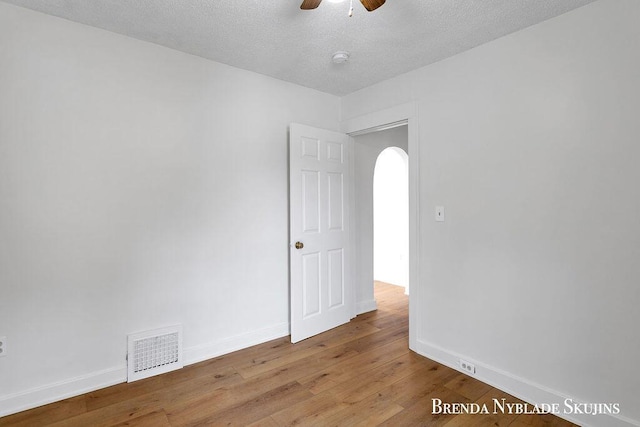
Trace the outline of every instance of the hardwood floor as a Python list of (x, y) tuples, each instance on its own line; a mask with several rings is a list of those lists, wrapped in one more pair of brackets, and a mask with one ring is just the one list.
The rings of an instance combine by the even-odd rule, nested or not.
[(418, 355), (408, 350), (408, 300), (401, 288), (376, 281), (376, 298), (380, 309), (359, 316), (348, 324), (294, 345), (285, 337), (184, 368), (177, 371), (128, 384), (121, 384), (0, 419), (0, 426), (172, 426), (195, 425), (230, 426), (280, 426), (303, 425), (332, 426), (534, 426), (569, 426), (574, 425), (552, 415), (432, 415), (432, 397), (444, 402), (491, 403), (492, 398), (505, 398), (510, 402), (520, 402), (513, 397), (463, 374)]

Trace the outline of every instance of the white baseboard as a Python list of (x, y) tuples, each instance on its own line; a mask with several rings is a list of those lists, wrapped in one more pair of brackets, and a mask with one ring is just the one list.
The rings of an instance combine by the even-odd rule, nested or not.
[[(127, 381), (127, 368), (124, 364), (121, 366), (50, 384), (6, 396), (0, 396), (0, 417), (9, 415), (107, 387)], [(288, 323), (283, 323), (278, 325), (224, 339), (216, 342), (183, 349), (185, 365), (192, 364), (278, 338), (289, 335), (290, 328)]]
[[(577, 403), (584, 403), (579, 400), (556, 391), (485, 364), (473, 360), (464, 355), (460, 355), (424, 341), (417, 340), (416, 347), (411, 349), (428, 358), (464, 373), (458, 365), (458, 360), (462, 358), (475, 365), (476, 373), (473, 377), (533, 405), (544, 403), (558, 403), (563, 409), (565, 399), (570, 398)], [(620, 415), (608, 415), (565, 414), (561, 412), (558, 416), (584, 427), (640, 427), (639, 422)]]
[(0, 417), (12, 414), (76, 396), (120, 383), (125, 382), (127, 377), (127, 368), (125, 363), (122, 366), (92, 373), (82, 376), (31, 389), (24, 392), (17, 393), (6, 396), (0, 397)]
[(372, 300), (358, 302), (356, 305), (356, 313), (357, 315), (376, 310), (377, 308), (377, 303), (375, 299), (370, 299)]
[(290, 334), (290, 327), (289, 323), (284, 323), (231, 337), (218, 341), (184, 349), (184, 357), (185, 365), (193, 364), (246, 348), (269, 341), (274, 339), (281, 338)]

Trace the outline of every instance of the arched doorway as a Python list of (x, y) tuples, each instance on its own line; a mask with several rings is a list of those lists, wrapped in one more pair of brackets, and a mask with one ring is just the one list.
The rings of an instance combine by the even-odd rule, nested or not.
[(403, 149), (396, 147), (390, 147), (383, 150), (378, 156), (375, 166), (373, 184), (374, 250), (374, 280), (388, 283), (404, 287), (407, 295), (409, 291), (409, 202), (408, 179), (408, 155)]

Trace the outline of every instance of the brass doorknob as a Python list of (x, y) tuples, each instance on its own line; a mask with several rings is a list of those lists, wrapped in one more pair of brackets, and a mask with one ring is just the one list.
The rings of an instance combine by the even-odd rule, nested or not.
[(295, 243), (295, 248), (297, 249), (301, 249), (305, 246), (304, 245), (303, 243), (298, 241), (298, 242)]

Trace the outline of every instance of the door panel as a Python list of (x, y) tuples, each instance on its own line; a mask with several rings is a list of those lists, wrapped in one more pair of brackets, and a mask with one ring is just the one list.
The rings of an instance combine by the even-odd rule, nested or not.
[(302, 280), (303, 302), (303, 318), (307, 318), (320, 313), (321, 294), (320, 281), (320, 256), (319, 252), (315, 252), (302, 255)]
[(328, 180), (328, 231), (342, 231), (343, 227), (344, 211), (344, 189), (343, 182), (344, 184), (343, 174), (340, 173), (331, 172), (327, 174)]
[(344, 284), (343, 253), (344, 253), (343, 249), (336, 249), (334, 250), (328, 251), (328, 259), (329, 283), (328, 287), (329, 291), (329, 309), (331, 309), (344, 305)]
[(318, 171), (301, 170), (300, 174), (302, 181), (302, 190), (303, 194), (302, 199), (302, 210), (303, 232), (306, 234), (320, 232), (320, 200), (319, 175)]
[[(290, 130), (290, 223), (291, 307), (291, 341), (296, 342), (332, 328), (349, 321), (353, 308), (352, 293), (349, 287), (351, 248), (349, 223), (350, 167), (349, 157), (351, 140), (347, 135), (292, 123)], [(296, 242), (301, 243), (297, 249)]]

